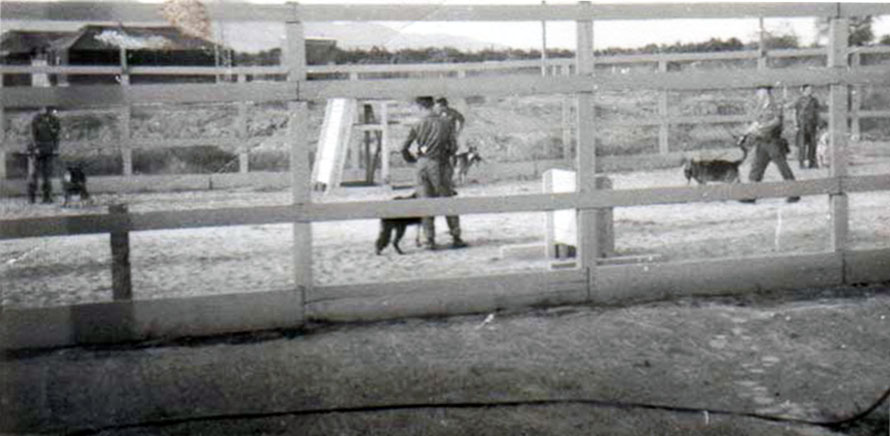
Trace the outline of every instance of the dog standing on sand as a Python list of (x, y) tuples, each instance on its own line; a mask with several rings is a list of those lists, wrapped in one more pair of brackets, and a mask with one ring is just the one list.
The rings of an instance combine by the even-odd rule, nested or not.
[(469, 146), (467, 151), (455, 154), (453, 157), (453, 165), (459, 184), (464, 184), (468, 173), (471, 167), (483, 161), (475, 146)]
[(699, 184), (703, 185), (709, 182), (740, 183), (739, 167), (747, 157), (748, 151), (744, 146), (745, 138), (743, 135), (738, 141), (738, 146), (743, 150), (743, 155), (739, 160), (733, 161), (728, 161), (720, 159), (710, 160), (684, 160), (684, 173), (688, 184), (694, 178)]
[[(389, 245), (391, 240), (393, 246), (399, 255), (405, 254), (400, 248), (398, 244), (404, 235), (408, 226), (417, 226), (416, 241), (417, 246), (421, 246), (420, 233), (421, 217), (401, 217), (399, 218), (381, 218), (380, 223), (380, 232), (375, 243), (376, 254), (380, 255), (383, 250)], [(393, 198), (396, 200), (412, 199), (417, 198), (417, 193), (407, 196), (400, 196)], [(393, 239), (393, 233), (395, 233), (395, 237)]]
[(64, 198), (63, 206), (67, 206), (72, 196), (77, 195), (82, 203), (89, 200), (90, 196), (87, 187), (87, 177), (83, 170), (80, 166), (73, 165), (69, 165), (66, 170), (63, 176), (62, 183)]

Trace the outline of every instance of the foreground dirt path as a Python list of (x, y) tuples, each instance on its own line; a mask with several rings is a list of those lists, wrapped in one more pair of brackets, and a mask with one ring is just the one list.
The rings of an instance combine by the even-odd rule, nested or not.
[[(890, 288), (877, 287), (828, 291), (803, 291), (735, 299), (686, 300), (621, 308), (564, 307), (542, 311), (319, 328), (307, 333), (276, 333), (154, 346), (105, 349), (67, 349), (37, 354), (7, 356), (0, 363), (0, 432), (64, 432), (97, 427), (104, 435), (279, 434), (320, 435), (572, 434), (633, 435), (823, 435), (839, 433), (818, 427), (784, 424), (734, 416), (578, 404), (489, 408), (451, 408), (433, 407), (353, 412), (299, 414), (300, 411), (396, 404), (423, 404), (575, 398), (748, 412), (812, 420), (830, 420), (850, 415), (874, 401), (890, 383)], [(887, 429), (886, 403), (869, 421), (870, 428)], [(856, 428), (841, 434), (883, 434)], [(160, 426), (163, 420), (187, 420)]]

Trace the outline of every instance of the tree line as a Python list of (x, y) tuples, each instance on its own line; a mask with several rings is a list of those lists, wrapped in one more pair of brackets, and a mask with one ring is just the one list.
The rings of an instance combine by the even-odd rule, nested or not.
[[(453, 63), (541, 59), (540, 49), (490, 48), (474, 51), (466, 51), (451, 47), (406, 48), (395, 50), (375, 46), (370, 48), (335, 48), (325, 56), (325, 63), (344, 64), (403, 64), (426, 63)], [(759, 41), (744, 43), (736, 37), (726, 39), (714, 38), (701, 42), (690, 43), (676, 42), (672, 44), (650, 44), (637, 48), (610, 48), (598, 50), (594, 54), (602, 56), (617, 55), (675, 53), (717, 52), (759, 49)], [(850, 22), (849, 46), (862, 46), (871, 44), (876, 40), (879, 45), (890, 45), (890, 35), (884, 35), (877, 39), (872, 29), (873, 17), (851, 17)], [(277, 65), (281, 56), (281, 49), (278, 48), (257, 53), (236, 53), (234, 62), (239, 65)], [(804, 48), (796, 34), (764, 33), (764, 44), (767, 49), (787, 49)], [(573, 58), (575, 54), (574, 50), (564, 49), (547, 49), (547, 58)], [(828, 20), (816, 20), (817, 34), (824, 37), (828, 34)], [(809, 47), (819, 46), (815, 44)]]

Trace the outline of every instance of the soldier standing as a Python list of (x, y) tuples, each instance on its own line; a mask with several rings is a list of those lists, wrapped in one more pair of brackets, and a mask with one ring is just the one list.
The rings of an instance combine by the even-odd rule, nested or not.
[[(787, 142), (782, 138), (783, 118), (782, 108), (774, 102), (772, 95), (772, 87), (768, 86), (757, 87), (758, 103), (753, 115), (754, 120), (746, 131), (745, 136), (745, 145), (754, 148), (754, 156), (749, 175), (749, 182), (760, 182), (769, 163), (774, 162), (778, 168), (784, 180), (795, 180), (794, 176), (787, 162), (786, 156), (788, 152)], [(801, 200), (798, 196), (787, 197), (787, 202), (792, 203)], [(754, 203), (756, 199), (746, 199), (741, 201), (747, 203)]]
[(42, 203), (52, 203), (52, 188), (50, 179), (53, 173), (54, 161), (55, 157), (58, 153), (59, 137), (61, 128), (59, 120), (55, 114), (55, 110), (50, 107), (44, 107), (42, 111), (33, 118), (31, 124), (32, 141), (28, 148), (28, 155), (29, 159), (27, 188), (29, 202), (33, 204), (36, 200), (36, 194), (38, 186), (38, 178), (42, 184)]
[[(415, 102), (423, 112), (423, 118), (412, 127), (401, 149), (402, 156), (408, 163), (416, 163), (416, 187), (418, 198), (451, 197), (454, 193), (451, 177), (453, 173), (452, 158), (454, 154), (452, 124), (449, 120), (435, 112), (433, 97), (418, 97)], [(459, 216), (445, 216), (453, 241), (452, 248), (459, 248), (467, 246), (461, 239)], [(423, 217), (422, 224), (428, 249), (436, 250), (434, 217)], [(419, 145), (416, 158), (411, 152), (410, 148), (415, 141)]]
[[(807, 168), (818, 168), (818, 163), (816, 157), (816, 152), (817, 130), (819, 119), (819, 102), (813, 95), (813, 90), (811, 85), (807, 84), (802, 86), (802, 95), (793, 103), (793, 107), (795, 114), (794, 124), (796, 131), (796, 145), (798, 148), (798, 155), (799, 165), (801, 169)], [(808, 160), (808, 166), (805, 164)]]

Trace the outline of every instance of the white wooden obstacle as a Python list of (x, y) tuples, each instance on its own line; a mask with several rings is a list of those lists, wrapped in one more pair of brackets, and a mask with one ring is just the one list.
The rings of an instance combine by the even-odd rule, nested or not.
[(339, 186), (342, 180), (342, 173), (345, 162), (347, 149), (350, 140), (352, 123), (355, 117), (356, 99), (336, 98), (327, 101), (324, 119), (320, 133), (313, 167), (312, 178), (313, 187), (317, 190), (323, 190), (327, 192)]
[[(545, 232), (546, 255), (548, 259), (574, 257), (574, 253), (578, 244), (577, 209), (550, 211), (546, 213)], [(559, 169), (552, 169), (544, 172), (542, 179), (544, 193), (558, 193), (575, 192), (577, 185), (577, 172)], [(599, 226), (597, 230), (599, 251), (597, 257), (606, 257), (614, 252), (614, 237), (611, 208), (598, 210), (600, 215), (598, 220)], [(605, 177), (597, 177), (597, 189), (611, 189), (611, 180)], [(553, 264), (552, 267), (558, 268), (562, 264)]]

